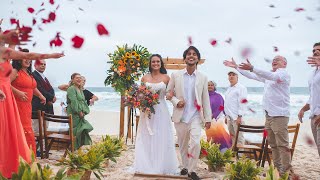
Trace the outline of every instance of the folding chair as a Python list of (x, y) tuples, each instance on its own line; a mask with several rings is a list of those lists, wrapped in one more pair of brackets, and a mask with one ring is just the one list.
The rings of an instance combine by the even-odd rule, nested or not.
[(74, 150), (74, 142), (75, 138), (73, 134), (73, 128), (72, 116), (71, 114), (67, 116), (59, 116), (50, 114), (43, 112), (42, 111), (41, 118), (43, 119), (43, 123), (44, 127), (45, 127), (47, 122), (66, 123), (68, 123), (69, 127), (69, 129), (68, 134), (64, 134), (60, 132), (52, 132), (48, 133), (47, 129), (45, 128), (44, 131), (45, 144), (46, 154), (47, 159), (49, 156), (49, 152), (54, 142), (68, 145), (63, 157), (66, 157), (67, 153), (67, 149), (70, 149), (71, 152), (75, 151)]
[(266, 143), (266, 138), (265, 136), (261, 136), (263, 137), (262, 139), (261, 146), (255, 145), (246, 145), (239, 144), (237, 143), (239, 134), (240, 132), (247, 133), (254, 133), (259, 134), (259, 133), (263, 135), (265, 127), (263, 126), (255, 126), (243, 125), (239, 125), (236, 133), (235, 144), (234, 142), (233, 150), (236, 154), (236, 158), (239, 158), (239, 153), (244, 153), (253, 154), (256, 161), (258, 161), (257, 165), (260, 166), (262, 159), (264, 151), (264, 147)]
[(43, 139), (44, 139), (43, 134), (43, 124), (41, 116), (41, 111), (39, 110), (37, 111), (33, 111), (32, 114), (32, 124), (35, 136), (35, 137), (37, 144), (37, 148), (39, 145), (40, 152), (40, 156), (42, 160), (44, 158)]
[[(291, 154), (291, 161), (294, 153), (294, 152), (299, 131), (300, 127), (300, 123), (295, 124), (297, 125), (288, 125), (288, 130), (289, 136), (291, 132), (292, 134), (293, 132), (293, 137), (292, 142), (289, 140), (290, 141), (289, 144), (290, 147), (289, 147)], [(271, 147), (269, 147), (268, 142), (269, 141), (266, 141), (265, 150), (266, 154), (265, 152), (262, 162), (262, 167), (264, 166), (266, 159), (268, 162), (270, 166), (271, 163), (271, 159), (270, 157), (272, 153)], [(290, 138), (290, 136), (288, 137)], [(291, 143), (291, 147), (290, 145)]]

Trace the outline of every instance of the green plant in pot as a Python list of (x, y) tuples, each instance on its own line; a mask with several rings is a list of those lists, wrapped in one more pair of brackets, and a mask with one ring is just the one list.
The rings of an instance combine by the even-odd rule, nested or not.
[(60, 164), (59, 162), (58, 165), (62, 165), (68, 168), (67, 172), (68, 176), (73, 175), (71, 174), (82, 172), (83, 174), (81, 180), (90, 179), (91, 173), (93, 172), (95, 176), (99, 179), (103, 176), (102, 173), (103, 170), (102, 163), (104, 161), (104, 157), (102, 153), (100, 151), (99, 152), (95, 146), (91, 146), (85, 153), (84, 151), (80, 149), (74, 153), (71, 153), (69, 150), (67, 158), (64, 158), (60, 160)]
[(258, 175), (262, 172), (262, 168), (256, 166), (256, 162), (253, 161), (244, 157), (243, 157), (234, 163), (230, 163), (226, 164), (226, 174), (224, 178), (224, 179), (233, 180), (256, 180), (260, 179)]
[(220, 150), (220, 144), (216, 144), (211, 142), (206, 142), (208, 141), (201, 140), (201, 151), (200, 156), (203, 160), (208, 166), (209, 171), (213, 171), (222, 170), (226, 163), (230, 163), (233, 155), (232, 151), (229, 149), (223, 153)]
[(275, 167), (271, 165), (270, 167), (269, 165), (269, 168), (266, 174), (266, 180), (288, 180), (288, 175), (289, 177), (288, 173), (286, 173), (280, 177), (279, 174), (279, 173), (276, 168), (273, 168)]
[(118, 139), (119, 138), (112, 138), (111, 136), (107, 135), (105, 136), (107, 137), (102, 137), (102, 142), (97, 146), (100, 146), (101, 149), (100, 150), (104, 157), (105, 158), (114, 162), (116, 162), (116, 157), (119, 157), (124, 149), (124, 142), (122, 138)]

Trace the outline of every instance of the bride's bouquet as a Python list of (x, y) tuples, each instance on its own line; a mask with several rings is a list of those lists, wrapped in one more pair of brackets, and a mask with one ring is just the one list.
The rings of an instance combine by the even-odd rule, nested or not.
[(139, 108), (143, 113), (147, 114), (149, 119), (151, 118), (151, 113), (155, 114), (155, 112), (154, 105), (159, 104), (159, 97), (160, 91), (157, 91), (151, 90), (151, 88), (142, 83), (140, 86), (136, 84), (133, 85), (126, 93), (124, 101), (125, 106), (130, 106), (135, 108)]

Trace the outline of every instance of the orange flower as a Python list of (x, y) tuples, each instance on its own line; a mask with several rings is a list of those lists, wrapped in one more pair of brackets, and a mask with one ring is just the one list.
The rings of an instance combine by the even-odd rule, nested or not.
[(126, 71), (126, 67), (124, 66), (119, 66), (118, 69), (119, 72), (122, 73)]

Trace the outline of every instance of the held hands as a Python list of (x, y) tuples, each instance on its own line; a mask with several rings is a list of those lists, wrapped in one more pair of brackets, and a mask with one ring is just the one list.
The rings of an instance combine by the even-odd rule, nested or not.
[(168, 91), (166, 94), (166, 100), (171, 100), (174, 95), (175, 94), (171, 91)]
[(3, 92), (3, 91), (0, 90), (0, 101), (4, 101), (6, 97), (6, 96)]
[(237, 68), (238, 66), (234, 60), (233, 58), (230, 60), (225, 60), (223, 63), (225, 66), (233, 68)]
[(183, 108), (185, 105), (185, 101), (184, 100), (180, 100), (177, 105), (177, 108)]
[(308, 57), (307, 63), (309, 64), (313, 67), (318, 66), (320, 66), (320, 57), (319, 56), (317, 57)]

